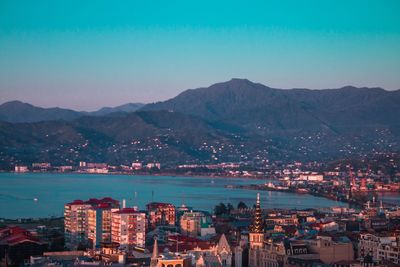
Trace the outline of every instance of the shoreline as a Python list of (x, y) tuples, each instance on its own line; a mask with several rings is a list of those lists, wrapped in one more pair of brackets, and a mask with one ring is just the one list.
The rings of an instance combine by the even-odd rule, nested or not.
[[(248, 184), (250, 185), (227, 185), (224, 187), (228, 188), (232, 188), (246, 190), (252, 190), (256, 191), (257, 190), (275, 192), (280, 192), (292, 194), (304, 194), (316, 197), (318, 197), (330, 200), (339, 202), (344, 203), (349, 205), (349, 207), (362, 208), (364, 207), (365, 203), (360, 201), (354, 200), (338, 199), (321, 194), (309, 192), (300, 192), (293, 190), (276, 189), (265, 187), (260, 188), (260, 185), (252, 184)], [(389, 202), (381, 202), (387, 206), (391, 207), (395, 207), (399, 205)], [(400, 199), (400, 193), (396, 192), (391, 191), (385, 193), (397, 193)], [(382, 191), (375, 191), (378, 193), (382, 193)]]
[(70, 174), (83, 175), (98, 175), (105, 176), (110, 175), (133, 176), (160, 176), (183, 177), (189, 177), (215, 179), (231, 179), (254, 180), (264, 180), (266, 179), (271, 180), (270, 178), (262, 177), (236, 176), (220, 175), (210, 174), (212, 175), (196, 175), (192, 174), (172, 173), (167, 172), (159, 173), (132, 173), (120, 172), (100, 173), (78, 172), (53, 172), (49, 171), (43, 172), (37, 171), (39, 172), (31, 172), (33, 171), (25, 172), (4, 171), (0, 171), (0, 175), (2, 173), (19, 175), (28, 174), (45, 174), (66, 175)]

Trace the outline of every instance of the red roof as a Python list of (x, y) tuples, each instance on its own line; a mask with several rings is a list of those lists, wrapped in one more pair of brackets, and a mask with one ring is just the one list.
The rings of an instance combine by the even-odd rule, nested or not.
[(80, 200), (75, 200), (72, 202), (66, 204), (69, 205), (81, 205), (86, 204), (84, 201)]
[(146, 205), (148, 209), (151, 208), (167, 207), (171, 207), (175, 208), (175, 206), (174, 205), (169, 203), (156, 202), (153, 202), (149, 203)]
[(140, 212), (136, 210), (138, 209), (133, 208), (124, 208), (119, 210), (114, 212), (114, 213), (121, 214), (131, 214), (140, 213)]
[(18, 226), (11, 226), (4, 228), (0, 229), (0, 242), (1, 244), (5, 244), (11, 246), (24, 242), (33, 242), (39, 244), (41, 244), (37, 238), (33, 236), (30, 232), (25, 229)]
[(93, 206), (97, 206), (103, 204), (108, 204), (119, 205), (119, 201), (111, 198), (109, 197), (105, 197), (101, 199), (94, 198), (90, 198), (90, 199), (86, 201), (80, 200), (75, 200), (72, 202), (66, 204), (68, 205), (82, 205), (87, 204)]

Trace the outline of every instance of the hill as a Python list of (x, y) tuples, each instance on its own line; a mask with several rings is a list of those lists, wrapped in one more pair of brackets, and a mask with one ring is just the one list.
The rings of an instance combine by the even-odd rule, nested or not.
[[(70, 119), (34, 122), (16, 123), (0, 122), (0, 162), (3, 168), (22, 163), (27, 164), (40, 161), (47, 161), (57, 164), (77, 164), (80, 160), (106, 162), (112, 164), (129, 164), (134, 161), (149, 162), (157, 161), (170, 166), (187, 163), (207, 164), (222, 162), (242, 162), (252, 165), (265, 165), (266, 160), (291, 161), (295, 160), (306, 161), (312, 160), (321, 161), (348, 158), (361, 158), (374, 153), (400, 151), (400, 91), (389, 91), (379, 88), (359, 88), (348, 86), (342, 88), (321, 90), (297, 89), (284, 90), (272, 88), (243, 79), (234, 79), (227, 82), (215, 84), (210, 87), (188, 90), (167, 101), (145, 105), (135, 112), (127, 113), (133, 106), (128, 105), (128, 109), (116, 107), (113, 111), (101, 115), (67, 113)], [(22, 120), (20, 113), (9, 110), (1, 116), (9, 116), (17, 120)]]
[(81, 112), (68, 109), (58, 108), (59, 107), (51, 108), (47, 108), (37, 107), (30, 104), (19, 101), (10, 101), (0, 105), (0, 121), (3, 121), (15, 123), (30, 122), (35, 122), (55, 120), (59, 120), (70, 121), (78, 118), (84, 116), (102, 116), (107, 115), (113, 113), (127, 113), (134, 112), (145, 105), (141, 103), (130, 103), (115, 107), (104, 107), (96, 111), (92, 112)]
[(218, 83), (206, 88), (188, 90), (169, 100), (144, 106), (141, 110), (170, 110), (198, 116), (210, 121), (227, 123), (259, 132), (261, 130), (267, 133), (275, 133), (280, 132), (329, 129), (333, 132), (351, 131), (366, 127), (387, 127), (391, 129), (398, 129), (400, 121), (396, 118), (400, 118), (400, 90), (394, 91), (386, 91), (380, 88), (359, 88), (348, 86), (338, 89), (311, 90), (307, 89), (297, 89), (285, 90), (272, 88), (244, 79), (233, 79), (227, 82)]

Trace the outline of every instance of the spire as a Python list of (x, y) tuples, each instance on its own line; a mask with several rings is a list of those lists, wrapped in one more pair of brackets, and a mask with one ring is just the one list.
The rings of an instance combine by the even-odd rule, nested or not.
[(222, 234), (217, 245), (217, 249), (220, 254), (223, 250), (225, 250), (230, 253), (231, 251), (230, 245), (229, 244), (226, 238), (225, 234)]
[(380, 205), (378, 210), (377, 215), (380, 216), (384, 217), (385, 215), (385, 213), (382, 200), (380, 200)]
[(150, 264), (150, 267), (156, 267), (158, 264), (158, 240), (157, 236), (154, 236), (154, 242), (153, 251)]
[(251, 224), (250, 231), (253, 233), (263, 233), (264, 228), (263, 226), (262, 211), (260, 205), (260, 195), (261, 194), (257, 193), (257, 198), (255, 207), (255, 211), (252, 226)]
[(198, 267), (202, 267), (206, 266), (205, 263), (205, 261), (202, 254), (201, 254), (199, 258), (197, 260), (195, 266)]

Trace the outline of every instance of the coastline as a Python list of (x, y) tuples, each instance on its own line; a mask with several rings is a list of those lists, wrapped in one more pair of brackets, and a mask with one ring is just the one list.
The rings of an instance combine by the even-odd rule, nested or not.
[(104, 176), (111, 175), (136, 176), (160, 176), (183, 177), (205, 178), (227, 179), (232, 179), (255, 180), (260, 180), (271, 179), (264, 177), (242, 176), (217, 175), (214, 173), (209, 175), (203, 174), (178, 173), (174, 172), (161, 172), (157, 173), (141, 172), (136, 173), (118, 172), (101, 173), (79, 172), (72, 172), (40, 171), (18, 172), (0, 170), (0, 173), (13, 174), (19, 175), (28, 174), (45, 174), (66, 175), (70, 174), (89, 175), (100, 175)]

